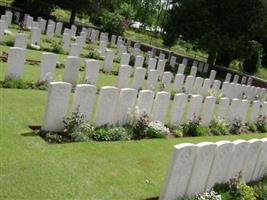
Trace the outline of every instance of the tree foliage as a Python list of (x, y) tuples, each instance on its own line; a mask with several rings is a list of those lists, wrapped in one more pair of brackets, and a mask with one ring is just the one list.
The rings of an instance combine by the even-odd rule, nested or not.
[(166, 45), (172, 45), (180, 37), (193, 44), (198, 48), (206, 51), (212, 58), (211, 64), (217, 56), (217, 61), (228, 63), (235, 58), (242, 58), (247, 55), (247, 53), (249, 42), (256, 38), (261, 36), (267, 23), (267, 11), (266, 0), (223, 0), (219, 1), (215, 0), (174, 0), (166, 22), (163, 29), (167, 32), (164, 36), (164, 41)]

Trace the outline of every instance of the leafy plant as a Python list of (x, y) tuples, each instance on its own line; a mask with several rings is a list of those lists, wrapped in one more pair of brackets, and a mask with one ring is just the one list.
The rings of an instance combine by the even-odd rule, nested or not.
[(267, 116), (259, 115), (257, 119), (256, 124), (257, 130), (263, 133), (267, 132)]
[(145, 130), (145, 134), (147, 138), (163, 138), (167, 136), (169, 133), (170, 135), (170, 131), (162, 122), (158, 121), (153, 121), (149, 123)]
[(9, 79), (11, 80), (6, 80), (2, 83), (2, 87), (5, 88), (11, 88), (24, 89), (28, 89), (29, 87), (29, 85), (21, 79), (13, 80)]
[(149, 119), (150, 121), (148, 114), (147, 115), (144, 111), (138, 118), (133, 126), (133, 133), (132, 138), (135, 139), (141, 139), (145, 137), (146, 136), (145, 129), (148, 127), (149, 123)]
[(63, 137), (60, 135), (56, 133), (53, 133), (49, 132), (45, 134), (45, 140), (49, 143), (62, 143), (63, 141)]
[(257, 126), (256, 123), (251, 123), (247, 125), (249, 130), (249, 131), (254, 132), (258, 131), (257, 130)]
[(222, 120), (217, 119), (213, 119), (213, 121), (212, 119), (209, 126), (209, 130), (212, 135), (227, 135), (229, 134), (229, 130), (226, 123)]
[(72, 139), (76, 142), (83, 142), (90, 141), (92, 136), (93, 135), (95, 130), (94, 127), (86, 123), (83, 123), (77, 127), (71, 132), (69, 133)]
[(92, 135), (92, 139), (98, 141), (112, 141), (129, 140), (130, 138), (130, 137), (126, 129), (122, 127), (116, 127), (112, 128), (107, 126), (103, 126), (95, 129), (94, 133)]
[(195, 114), (192, 120), (191, 120), (187, 123), (183, 125), (183, 127), (184, 135), (191, 136), (203, 136), (205, 135), (205, 131), (204, 127), (200, 124), (201, 118), (196, 116)]
[(109, 137), (111, 141), (129, 140), (130, 138), (130, 137), (126, 129), (122, 127), (115, 127), (108, 130)]
[(244, 128), (245, 130), (244, 123), (243, 125), (242, 119), (238, 118), (236, 118), (229, 124), (230, 132), (230, 133), (235, 134), (241, 134), (244, 130), (245, 132)]
[(119, 35), (123, 35), (123, 34), (125, 30), (125, 24), (123, 22), (123, 17), (118, 13), (113, 13), (108, 11), (104, 11), (102, 15), (101, 17), (100, 15), (100, 20), (103, 27), (104, 28), (102, 28), (104, 32), (109, 32), (110, 34)]
[(87, 57), (93, 59), (99, 60), (103, 60), (103, 59), (97, 51), (89, 51), (89, 53)]
[(85, 119), (84, 121), (85, 118), (83, 114), (79, 112), (79, 109), (76, 109), (70, 116), (65, 118), (63, 121), (64, 126), (65, 130), (65, 132), (71, 133), (75, 131), (76, 129), (78, 130), (85, 122), (84, 123)]
[(229, 187), (229, 193), (232, 200), (256, 200), (256, 199), (253, 188), (247, 185), (243, 182), (241, 181), (242, 175), (241, 171), (235, 178), (231, 179), (230, 178)]
[(178, 127), (174, 130), (175, 136), (176, 137), (178, 138), (183, 137), (183, 131), (182, 127), (178, 126), (180, 127)]
[(213, 190), (211, 190), (211, 191), (203, 193), (204, 194), (200, 194), (195, 197), (195, 200), (221, 200), (221, 196), (219, 195), (218, 194), (218, 193)]
[(53, 41), (51, 43), (51, 50), (49, 51), (59, 54), (66, 54), (59, 42)]

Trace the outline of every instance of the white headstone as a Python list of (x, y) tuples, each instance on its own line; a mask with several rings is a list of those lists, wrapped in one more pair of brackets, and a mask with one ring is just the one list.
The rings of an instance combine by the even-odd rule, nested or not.
[(175, 56), (171, 56), (170, 60), (170, 64), (173, 68), (175, 66), (176, 62), (176, 57)]
[(16, 47), (11, 47), (10, 49), (9, 47), (8, 53), (7, 66), (5, 74), (5, 80), (12, 79), (21, 79), (22, 77), (24, 66), (25, 61), (26, 57), (26, 50), (22, 48)]
[(27, 46), (27, 38), (26, 34), (22, 33), (17, 33), (16, 38), (14, 45), (15, 47), (26, 48)]
[(181, 123), (184, 110), (185, 106), (187, 102), (187, 95), (182, 93), (179, 93), (175, 95), (174, 100), (172, 105), (171, 118), (171, 122), (170, 120), (171, 125), (176, 125)]
[(231, 73), (227, 73), (225, 80), (225, 82), (229, 82), (230, 83), (232, 75)]
[(216, 77), (216, 73), (218, 73), (214, 70), (211, 70), (209, 79), (210, 79), (212, 83), (212, 85)]
[(84, 120), (87, 121), (89, 120), (92, 114), (94, 102), (94, 100), (96, 93), (97, 89), (96, 86), (87, 84), (79, 84), (81, 85), (77, 85), (75, 90), (73, 104), (72, 111), (74, 112), (78, 111), (80, 113), (84, 116)]
[(51, 38), (50, 39), (54, 37), (54, 33), (55, 25), (53, 24), (48, 24), (46, 34), (47, 38)]
[(134, 66), (135, 68), (139, 67), (143, 67), (144, 59), (144, 57), (139, 55), (140, 56), (136, 56), (135, 61), (135, 65)]
[(185, 196), (188, 183), (191, 176), (192, 170), (198, 148), (197, 146), (189, 143), (182, 143), (184, 144), (175, 145), (174, 148), (172, 155), (171, 161), (169, 165), (167, 174), (165, 179), (164, 184), (163, 190), (160, 195), (160, 200), (177, 200), (177, 198)]
[(72, 45), (71, 43), (70, 53), (69, 51), (69, 56), (74, 56), (79, 57), (82, 49), (82, 46), (81, 45), (77, 43), (73, 43)]
[(195, 77), (190, 75), (191, 76), (187, 76), (184, 86), (185, 92), (189, 94), (192, 93), (194, 83)]
[(114, 52), (111, 50), (107, 50), (105, 55), (104, 64), (103, 70), (106, 72), (110, 72), (112, 71), (114, 56)]
[(150, 113), (152, 108), (154, 97), (154, 92), (150, 90), (141, 90), (139, 93), (139, 95), (137, 101), (137, 106), (141, 114), (144, 113), (148, 114), (146, 115), (150, 115)]
[(96, 113), (95, 125), (96, 127), (104, 125), (111, 125), (114, 123), (114, 119), (116, 108), (117, 103), (119, 95), (119, 89), (115, 87), (107, 86), (101, 88), (98, 102), (97, 106)]
[(227, 141), (220, 141), (214, 144), (216, 144), (217, 145), (216, 152), (213, 163), (213, 165), (210, 171), (208, 181), (206, 187), (206, 191), (210, 190), (216, 184), (221, 183), (226, 183), (229, 181), (226, 177), (227, 171), (228, 173), (229, 165), (230, 161), (232, 152), (234, 147), (232, 142)]
[(224, 97), (220, 99), (219, 106), (217, 111), (216, 116), (218, 119), (225, 119), (227, 111), (228, 111), (230, 100), (228, 97)]
[(159, 73), (159, 77), (161, 78), (162, 77), (165, 70), (166, 60), (159, 60), (157, 64), (157, 70)]
[(130, 59), (130, 54), (126, 53), (122, 53), (121, 58), (120, 65), (129, 65)]
[(203, 78), (199, 77), (198, 76), (195, 80), (193, 88), (193, 93), (196, 94), (200, 94), (204, 80)]
[(31, 44), (33, 44), (38, 45), (40, 41), (41, 33), (41, 29), (39, 28), (32, 28), (31, 31)]
[(65, 68), (63, 77), (63, 81), (66, 82), (70, 83), (75, 86), (78, 78), (80, 65), (80, 58), (78, 57), (72, 56), (68, 56), (65, 62)]
[(241, 170), (242, 172), (243, 167), (244, 167), (246, 155), (249, 147), (249, 143), (247, 141), (241, 140), (235, 140), (237, 141), (233, 141), (234, 149), (232, 154), (231, 155), (231, 159), (229, 163), (228, 173), (227, 174), (226, 179), (229, 180), (233, 178), (237, 175), (238, 175)]
[(185, 69), (185, 65), (181, 64), (179, 64), (178, 72), (176, 73), (180, 74), (184, 74)]
[(157, 70), (152, 70), (154, 69), (150, 70), (149, 70), (148, 74), (147, 83), (147, 89), (149, 89), (153, 90), (157, 87), (156, 86), (158, 79), (159, 74)]
[(152, 117), (151, 115), (152, 120), (155, 120), (159, 121), (164, 122), (164, 121), (167, 111), (170, 99), (170, 93), (162, 91), (157, 93), (155, 99), (153, 106), (152, 113)]
[(252, 106), (251, 112), (250, 113), (249, 122), (253, 123), (257, 121), (259, 115), (260, 107), (260, 103), (257, 99), (256, 101), (253, 101)]
[(53, 53), (44, 52), (42, 55), (42, 58), (40, 66), (39, 82), (45, 82), (45, 81), (49, 82), (53, 81), (55, 70), (56, 69), (57, 55)]
[(203, 96), (207, 96), (208, 94), (209, 89), (210, 91), (211, 85), (211, 80), (209, 79), (205, 79), (201, 90), (201, 93)]
[(177, 92), (181, 92), (182, 88), (184, 87), (184, 79), (186, 77), (182, 74), (176, 74), (173, 86), (173, 91)]
[(261, 146), (263, 142), (261, 140), (257, 139), (252, 139), (248, 141), (249, 145), (249, 146), (245, 160), (245, 161), (242, 172), (243, 178), (243, 179), (246, 183), (251, 181), (253, 177), (253, 173), (255, 169), (257, 162), (261, 149), (262, 146)]
[(192, 95), (190, 101), (189, 107), (186, 115), (186, 120), (188, 121), (193, 119), (195, 117), (193, 116), (198, 117), (201, 109), (203, 97), (199, 95)]
[(206, 187), (205, 183), (207, 183), (209, 174), (215, 154), (216, 150), (216, 144), (209, 142), (203, 142), (196, 145), (198, 147), (197, 152), (196, 160), (195, 160), (190, 179), (188, 185), (186, 193), (186, 195), (191, 196), (197, 194), (199, 194), (205, 192)]
[(63, 121), (67, 112), (68, 106), (69, 97), (71, 92), (71, 88), (72, 88), (71, 84), (62, 82), (53, 82), (49, 84), (48, 94), (44, 116), (41, 129), (45, 131), (52, 131), (56, 132), (64, 130), (64, 126)]
[(154, 58), (150, 58), (148, 62), (148, 70), (152, 70), (156, 69), (157, 61), (158, 60)]
[(235, 75), (233, 81), (233, 83), (238, 83), (239, 79), (239, 76), (237, 75)]
[(117, 86), (119, 88), (127, 88), (129, 83), (130, 75), (131, 75), (132, 67), (128, 65), (121, 65), (119, 69), (118, 81)]
[(96, 83), (98, 76), (100, 67), (100, 63), (99, 60), (90, 59), (86, 59), (84, 60), (85, 68), (85, 77), (84, 82), (89, 84), (96, 85)]
[(139, 90), (143, 86), (145, 78), (146, 70), (145, 68), (137, 67), (136, 69), (135, 67), (134, 77), (133, 81), (132, 88)]
[(196, 77), (197, 73), (197, 67), (193, 66), (191, 68), (190, 75)]
[(119, 100), (118, 103), (117, 110), (116, 112), (118, 113), (117, 118), (117, 122), (119, 125), (123, 125), (129, 122), (130, 118), (129, 118), (132, 111), (133, 113), (135, 105), (137, 98), (137, 90), (130, 88), (124, 88), (120, 90)]
[(173, 75), (171, 72), (164, 72), (162, 79), (162, 84), (164, 84), (164, 87), (167, 88), (171, 83)]
[(70, 46), (71, 36), (69, 33), (63, 33), (62, 42), (61, 47), (62, 45), (63, 50), (67, 52), (70, 50)]
[(215, 97), (211, 96), (207, 96), (205, 99), (202, 112), (201, 115), (201, 121), (203, 126), (208, 126), (212, 118), (215, 105), (216, 99)]

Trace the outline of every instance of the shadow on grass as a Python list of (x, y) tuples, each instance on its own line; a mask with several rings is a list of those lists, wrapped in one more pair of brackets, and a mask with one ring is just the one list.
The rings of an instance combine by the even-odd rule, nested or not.
[(21, 136), (40, 136), (38, 134), (32, 131), (32, 132), (21, 133)]

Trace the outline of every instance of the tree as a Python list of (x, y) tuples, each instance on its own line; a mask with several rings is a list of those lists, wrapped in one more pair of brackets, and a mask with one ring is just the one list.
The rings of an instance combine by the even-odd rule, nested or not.
[(219, 1), (215, 0), (173, 0), (172, 6), (163, 29), (167, 32), (164, 36), (164, 41), (166, 45), (172, 45), (180, 36), (184, 40), (190, 42), (198, 48), (207, 52), (209, 56), (208, 61), (210, 65), (214, 65), (215, 59), (217, 64), (229, 65), (230, 61), (236, 58), (244, 58), (249, 42), (263, 34), (264, 27), (267, 23), (267, 0), (223, 0)]
[(54, 7), (54, 1), (52, 0), (48, 0), (44, 1), (40, 0), (14, 0), (11, 6), (18, 7), (29, 13), (34, 16), (49, 16), (51, 11)]

